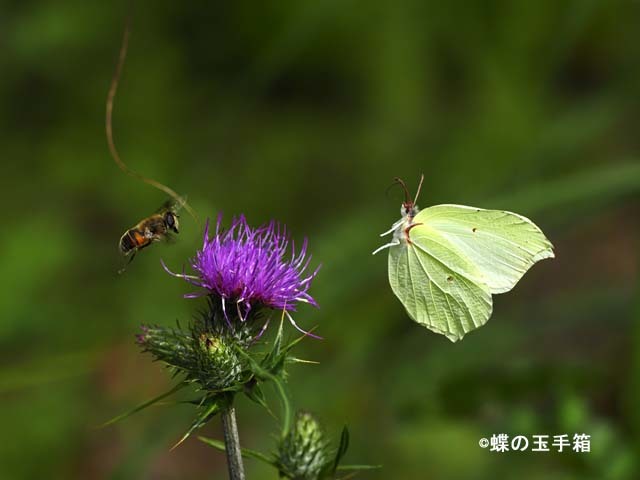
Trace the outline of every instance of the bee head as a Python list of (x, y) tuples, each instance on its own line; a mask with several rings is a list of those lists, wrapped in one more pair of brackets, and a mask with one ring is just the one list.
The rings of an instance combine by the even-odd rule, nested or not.
[(179, 233), (178, 228), (178, 221), (177, 216), (175, 213), (171, 211), (167, 211), (164, 215), (164, 220), (166, 227), (170, 230), (174, 231), (175, 233)]

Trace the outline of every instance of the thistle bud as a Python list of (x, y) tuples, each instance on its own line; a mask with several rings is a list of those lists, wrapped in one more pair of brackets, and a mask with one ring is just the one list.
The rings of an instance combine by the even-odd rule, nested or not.
[(158, 360), (163, 362), (178, 374), (184, 374), (186, 380), (197, 382), (203, 390), (215, 391), (230, 388), (241, 378), (242, 366), (235, 349), (235, 342), (234, 338), (205, 331), (206, 325), (196, 320), (191, 326), (190, 331), (184, 331), (180, 328), (171, 328), (155, 326), (143, 326), (141, 333), (136, 336), (136, 341), (143, 351), (151, 353)]
[(294, 423), (289, 433), (280, 443), (278, 453), (278, 461), (281, 475), (292, 480), (319, 480), (328, 463), (331, 459), (329, 448), (329, 443), (326, 439), (324, 432), (316, 418), (309, 413), (300, 410), (296, 415)]
[(197, 366), (197, 376), (202, 386), (208, 390), (216, 390), (228, 388), (240, 379), (242, 368), (237, 354), (234, 349), (233, 339), (222, 335), (216, 335), (209, 333), (200, 333), (198, 337)]

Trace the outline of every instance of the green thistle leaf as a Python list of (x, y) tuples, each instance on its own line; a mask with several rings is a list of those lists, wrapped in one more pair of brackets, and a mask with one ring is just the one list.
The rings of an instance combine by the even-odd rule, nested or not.
[(188, 430), (181, 438), (171, 449), (172, 450), (178, 447), (182, 443), (197, 429), (201, 428), (227, 405), (228, 405), (231, 400), (225, 395), (221, 395), (207, 399), (206, 403), (201, 407), (202, 413), (193, 422)]
[(169, 396), (188, 385), (186, 382), (181, 382), (168, 391), (141, 404), (107, 421), (100, 426), (101, 428), (113, 424), (138, 412), (146, 408), (155, 404), (165, 398)]
[(346, 453), (348, 449), (349, 443), (349, 433), (346, 424), (343, 428), (338, 449), (337, 448), (335, 459), (333, 465), (333, 472), (336, 471), (342, 458)]

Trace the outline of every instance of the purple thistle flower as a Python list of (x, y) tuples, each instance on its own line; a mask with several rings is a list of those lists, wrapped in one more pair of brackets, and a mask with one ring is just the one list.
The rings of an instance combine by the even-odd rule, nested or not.
[(205, 228), (203, 246), (191, 261), (191, 267), (197, 275), (176, 274), (172, 272), (162, 263), (166, 271), (172, 275), (182, 278), (204, 290), (184, 295), (188, 298), (194, 298), (206, 295), (219, 298), (225, 318), (230, 325), (228, 314), (229, 308), (237, 311), (238, 316), (243, 323), (254, 308), (264, 307), (282, 311), (296, 328), (306, 334), (313, 335), (300, 329), (292, 319), (290, 312), (295, 311), (299, 302), (308, 303), (317, 307), (316, 301), (309, 295), (308, 290), (320, 267), (305, 276), (311, 257), (307, 257), (307, 243), (306, 238), (300, 251), (296, 254), (294, 245), (287, 234), (286, 228), (273, 221), (254, 229), (248, 225), (244, 216), (234, 217), (230, 228), (226, 230), (221, 228), (222, 215), (217, 218), (215, 235), (209, 239), (209, 221)]

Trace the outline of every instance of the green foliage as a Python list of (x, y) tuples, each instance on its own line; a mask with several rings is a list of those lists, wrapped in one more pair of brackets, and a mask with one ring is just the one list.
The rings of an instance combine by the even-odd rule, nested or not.
[[(337, 448), (333, 449), (331, 444), (318, 420), (310, 413), (303, 411), (297, 411), (292, 427), (285, 435), (279, 439), (276, 452), (269, 455), (246, 448), (242, 448), (242, 456), (260, 461), (272, 467), (278, 471), (280, 478), (286, 478), (292, 480), (320, 480), (340, 478), (350, 478), (359, 471), (377, 469), (380, 465), (341, 465), (340, 463), (349, 446), (349, 434), (347, 428), (343, 428)], [(201, 441), (221, 451), (225, 451), (225, 446), (223, 442), (205, 437), (198, 437)], [(344, 471), (353, 472), (345, 477), (338, 476)]]
[(142, 333), (136, 335), (136, 341), (143, 351), (150, 353), (156, 360), (165, 364), (179, 381), (174, 388), (139, 405), (105, 422), (102, 426), (108, 426), (149, 407), (187, 386), (195, 386), (195, 391), (200, 395), (197, 400), (186, 402), (197, 406), (197, 415), (186, 432), (174, 446), (180, 445), (196, 430), (202, 427), (224, 409), (232, 405), (236, 394), (241, 391), (251, 400), (272, 414), (263, 392), (263, 384), (269, 382), (274, 384), (283, 406), (282, 423), (282, 439), (290, 435), (291, 413), (290, 401), (284, 385), (286, 376), (285, 365), (296, 359), (289, 356), (289, 352), (304, 336), (283, 345), (283, 329), (284, 313), (270, 348), (267, 352), (256, 352), (252, 347), (255, 340), (251, 333), (255, 328), (255, 318), (241, 322), (239, 318), (232, 317), (223, 319), (223, 312), (216, 307), (216, 301), (208, 301), (209, 308), (191, 322), (188, 330), (184, 330), (179, 326), (172, 328), (153, 326), (142, 326)]

